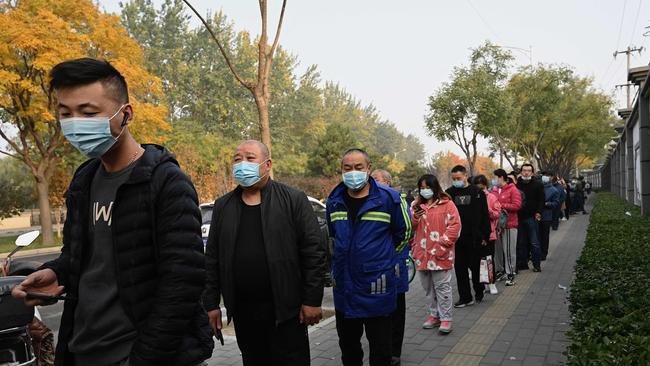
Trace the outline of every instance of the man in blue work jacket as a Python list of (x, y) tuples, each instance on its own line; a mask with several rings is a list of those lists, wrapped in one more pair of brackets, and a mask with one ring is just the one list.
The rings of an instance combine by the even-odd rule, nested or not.
[(364, 327), (370, 348), (369, 362), (371, 366), (390, 366), (392, 342), (391, 314), (396, 310), (398, 285), (401, 275), (398, 264), (402, 250), (407, 246), (412, 233), (408, 206), (396, 190), (378, 184), (369, 177), (372, 166), (367, 153), (360, 149), (350, 149), (344, 155), (342, 161), (343, 182), (332, 191), (327, 201), (327, 220), (334, 243), (332, 262), (334, 300), (336, 311), (336, 323), (343, 366), (361, 366), (363, 362), (363, 352), (360, 341)]

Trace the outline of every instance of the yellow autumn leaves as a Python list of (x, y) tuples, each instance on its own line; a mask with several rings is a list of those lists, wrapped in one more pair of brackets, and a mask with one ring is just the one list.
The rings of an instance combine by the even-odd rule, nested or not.
[[(48, 88), (47, 74), (52, 67), (61, 61), (82, 57), (94, 57), (108, 60), (124, 75), (130, 88), (131, 100), (138, 117), (131, 127), (133, 134), (140, 140), (150, 142), (162, 142), (169, 127), (165, 119), (167, 111), (162, 101), (162, 89), (160, 80), (145, 69), (142, 50), (136, 41), (131, 38), (120, 24), (120, 17), (102, 12), (91, 0), (23, 0), (0, 2), (0, 108), (6, 116), (3, 122), (10, 122), (22, 131), (21, 124), (28, 123), (39, 125), (56, 123), (52, 108), (52, 95)], [(61, 139), (60, 134), (50, 134), (46, 139)], [(44, 126), (37, 126), (36, 131), (49, 130)]]

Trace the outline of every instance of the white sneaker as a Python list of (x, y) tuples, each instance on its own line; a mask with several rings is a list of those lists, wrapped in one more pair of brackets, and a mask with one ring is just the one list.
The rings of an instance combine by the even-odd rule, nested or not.
[(568, 218), (564, 217), (560, 220), (563, 221), (567, 221), (567, 219)]
[(489, 284), (489, 288), (490, 292), (491, 295), (495, 295), (498, 294), (498, 290), (495, 284)]

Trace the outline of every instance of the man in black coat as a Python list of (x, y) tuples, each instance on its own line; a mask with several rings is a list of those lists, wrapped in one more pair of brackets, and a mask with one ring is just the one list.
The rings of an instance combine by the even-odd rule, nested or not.
[(518, 180), (517, 187), (522, 193), (523, 206), (518, 213), (519, 222), (517, 242), (517, 270), (528, 270), (528, 260), (530, 252), (533, 265), (533, 269), (536, 273), (541, 271), (541, 248), (538, 222), (541, 220), (543, 211), (545, 207), (545, 196), (544, 187), (541, 181), (534, 177), (535, 170), (531, 164), (523, 164), (521, 170), (521, 175)]
[(207, 316), (199, 302), (205, 279), (200, 229), (201, 221), (196, 192), (189, 178), (182, 172), (174, 158), (161, 146), (138, 144), (129, 132), (128, 125), (134, 118), (133, 108), (129, 103), (127, 84), (121, 74), (106, 61), (86, 58), (61, 63), (51, 70), (51, 85), (57, 96), (57, 113), (64, 135), (74, 147), (91, 159), (78, 168), (66, 193), (67, 218), (64, 228), (64, 241), (61, 255), (29, 276), (13, 290), (13, 296), (26, 298), (28, 305), (46, 305), (52, 302), (30, 298), (27, 294), (66, 295), (54, 365), (196, 365), (211, 357), (213, 346)]
[[(459, 237), (455, 245), (455, 261), (454, 266), (460, 300), (453, 305), (457, 308), (461, 308), (482, 302), (484, 295), (484, 285), (480, 281), (480, 269), (481, 253), (484, 247), (488, 245), (491, 229), (489, 218), (487, 199), (484, 192), (474, 185), (469, 184), (466, 168), (460, 164), (451, 169), (452, 186), (445, 191), (453, 200), (458, 210), (461, 221), (462, 229)], [(472, 286), (470, 286), (469, 270), (472, 274)], [(474, 288), (475, 294), (472, 298), (471, 287)]]
[(321, 307), (324, 277), (325, 249), (321, 242), (319, 225), (307, 196), (299, 191), (270, 179), (272, 164), (268, 148), (262, 142), (251, 140), (243, 143), (238, 147), (233, 160), (233, 175), (239, 187), (215, 201), (206, 252), (207, 285), (202, 298), (215, 334), (222, 328), (221, 297), (226, 308), (228, 321), (233, 320), (244, 365), (302, 366), (311, 364), (306, 326), (318, 323), (322, 316)]

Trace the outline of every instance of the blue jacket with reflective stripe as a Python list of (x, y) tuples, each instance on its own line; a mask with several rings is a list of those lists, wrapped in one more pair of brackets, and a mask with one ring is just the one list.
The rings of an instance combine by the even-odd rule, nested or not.
[(363, 318), (389, 315), (395, 310), (399, 279), (403, 276), (398, 265), (399, 261), (403, 261), (403, 250), (407, 250), (408, 244), (412, 234), (409, 209), (406, 203), (395, 190), (377, 184), (373, 179), (369, 179), (370, 191), (353, 224), (349, 217), (344, 197), (347, 189), (342, 183), (333, 190), (328, 199), (327, 206), (327, 217), (330, 233), (334, 240), (332, 258), (333, 288), (335, 308), (344, 313), (346, 318)]

